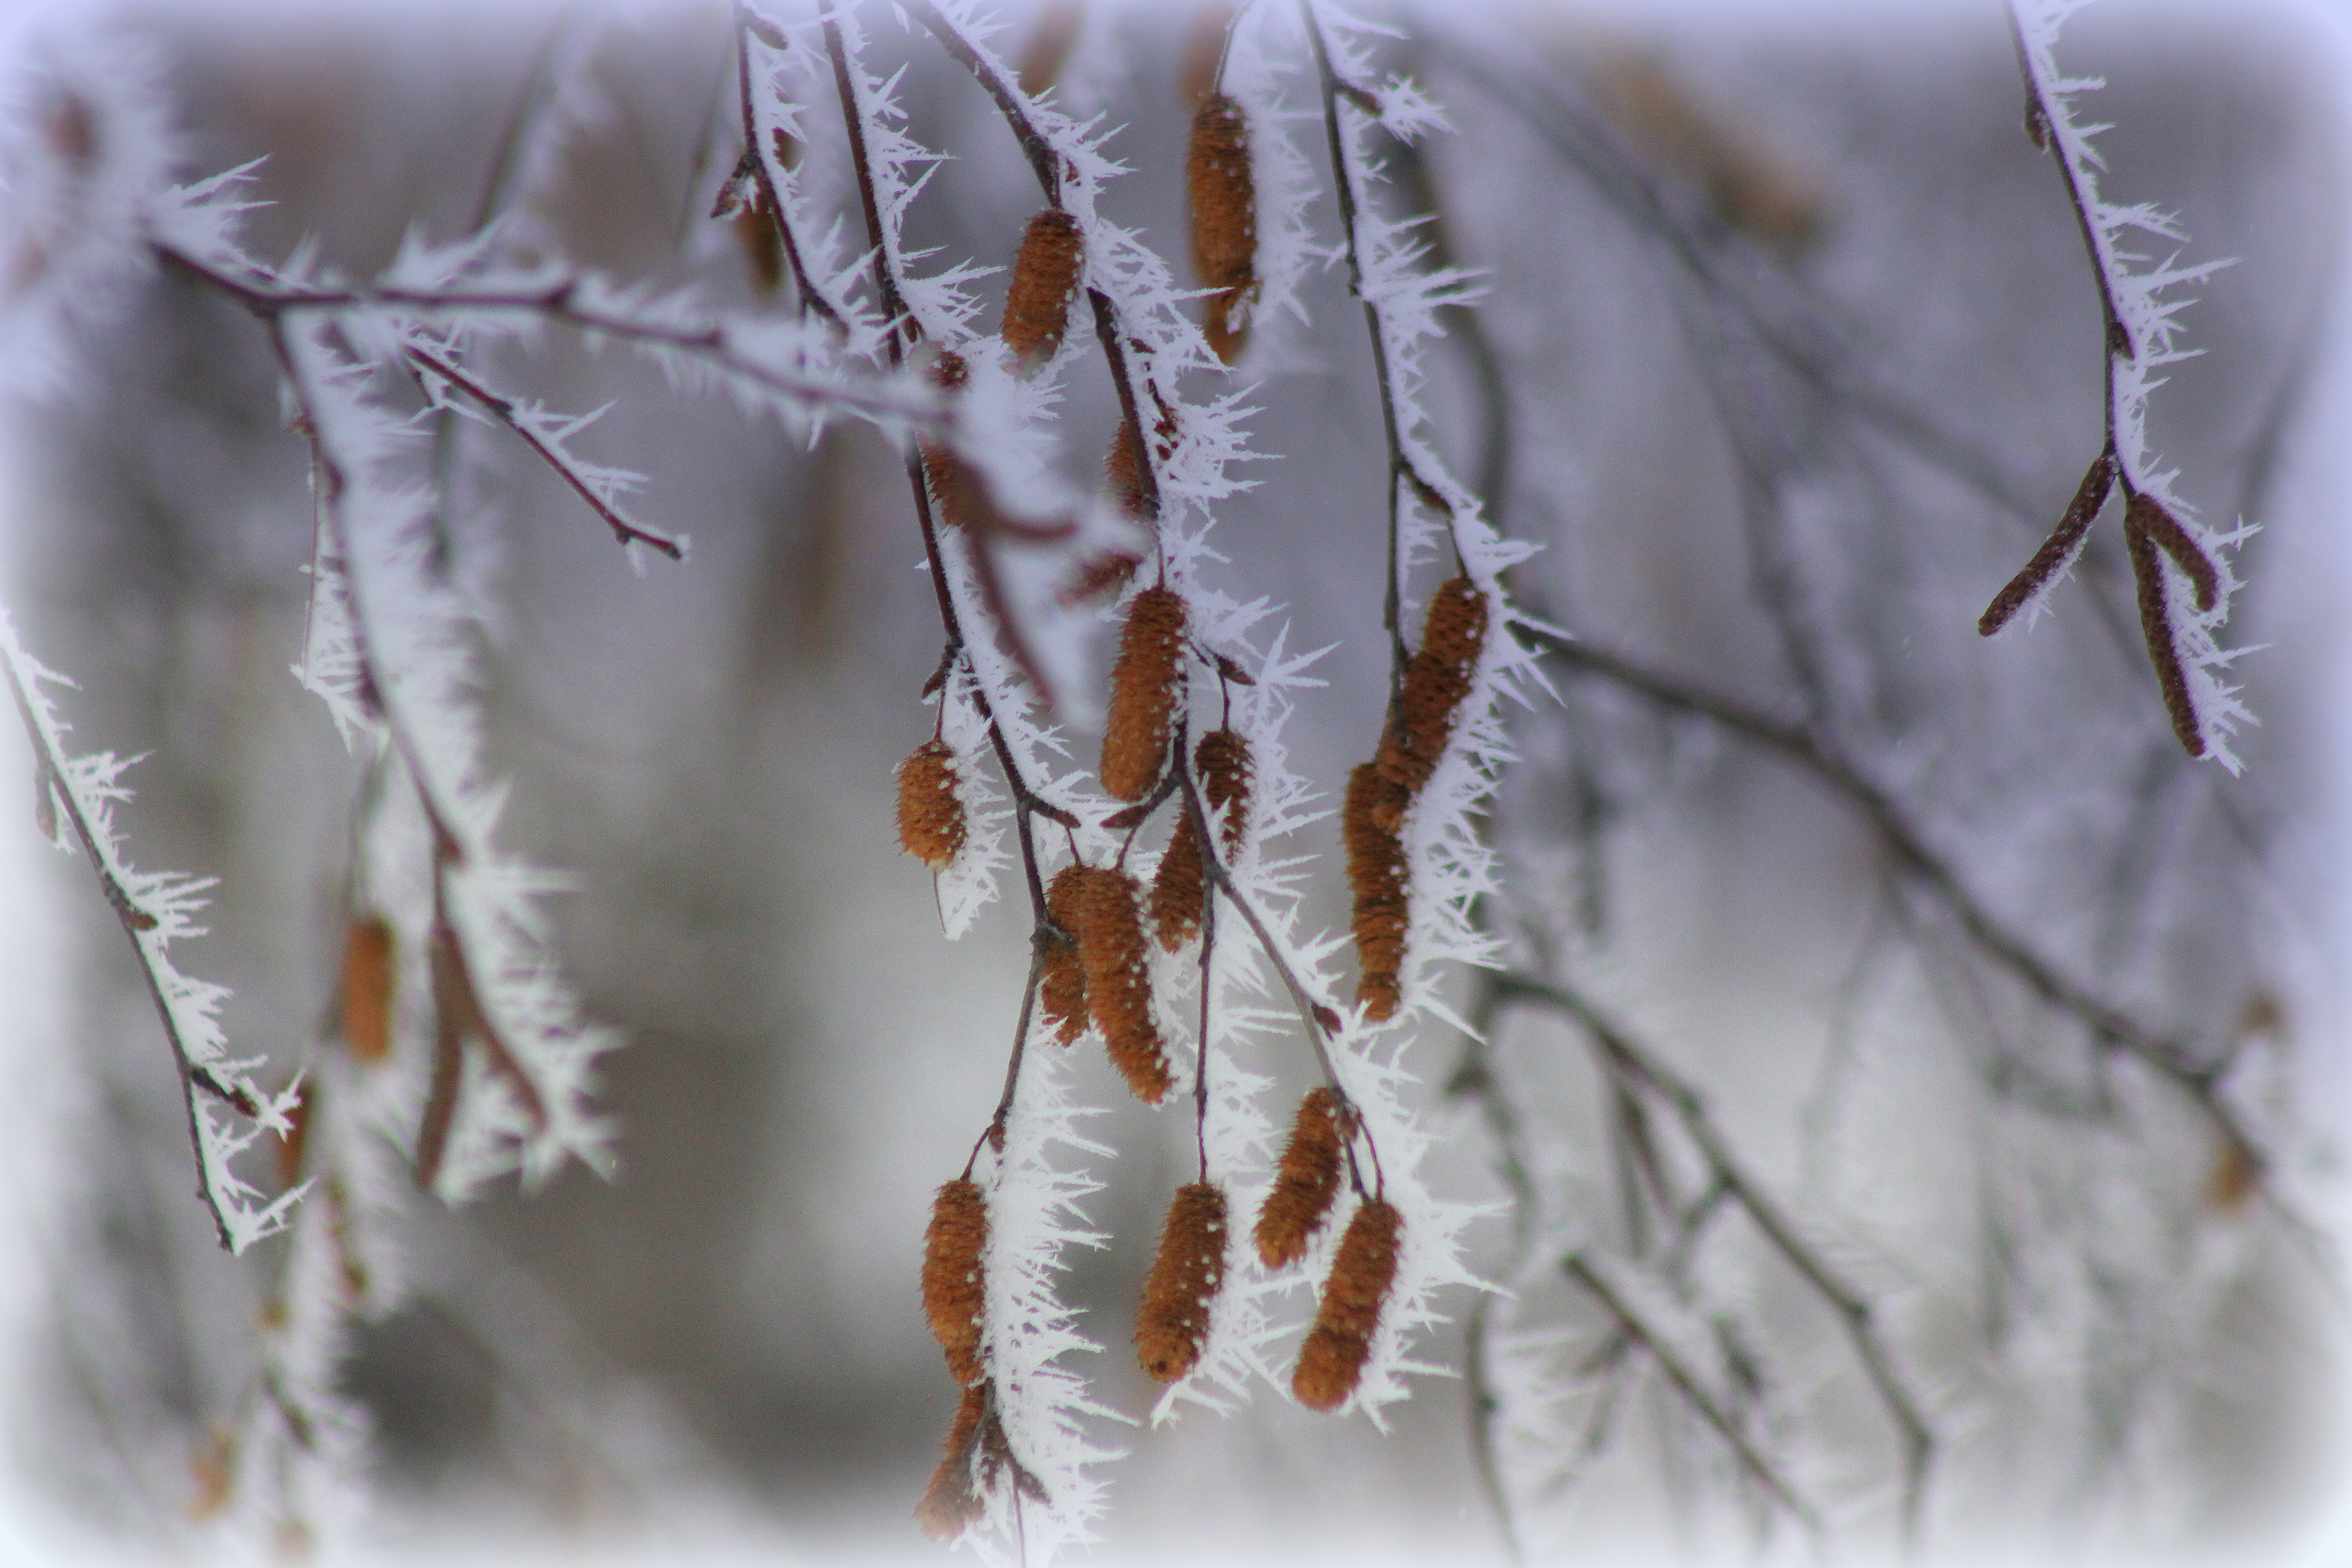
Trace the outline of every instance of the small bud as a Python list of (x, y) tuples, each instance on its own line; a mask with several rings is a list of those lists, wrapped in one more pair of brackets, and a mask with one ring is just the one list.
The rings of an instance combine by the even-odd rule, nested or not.
[(1046, 909), (1049, 921), (1068, 936), (1058, 935), (1049, 929), (1041, 935), (1045, 945), (1038, 1003), (1045, 1024), (1055, 1028), (1058, 1043), (1066, 1046), (1076, 1040), (1089, 1022), (1086, 979), (1076, 935), (1079, 926), (1078, 905), (1087, 868), (1075, 863), (1059, 870), (1046, 889)]
[(1395, 721), (1379, 749), (1380, 772), (1410, 796), (1417, 795), (1433, 776), (1444, 753), (1460, 708), (1471, 690), (1487, 629), (1488, 608), (1485, 596), (1466, 576), (1455, 576), (1440, 586), (1427, 608), (1421, 647), (1407, 663)]

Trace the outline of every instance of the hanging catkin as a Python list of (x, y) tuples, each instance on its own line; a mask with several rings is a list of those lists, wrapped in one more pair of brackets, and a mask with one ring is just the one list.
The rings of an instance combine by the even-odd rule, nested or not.
[(901, 848), (936, 872), (945, 871), (961, 852), (966, 837), (965, 810), (957, 794), (953, 751), (942, 741), (936, 738), (919, 746), (901, 765), (898, 775), (898, 826)]
[(1076, 1040), (1087, 1026), (1088, 1015), (1086, 978), (1076, 934), (1080, 927), (1079, 902), (1087, 868), (1075, 864), (1063, 868), (1047, 885), (1046, 910), (1051, 925), (1068, 934), (1066, 938), (1051, 929), (1043, 931), (1039, 1005), (1045, 1024), (1054, 1028), (1057, 1043), (1066, 1046)]
[(392, 925), (379, 915), (353, 919), (347, 930), (340, 996), (344, 1041), (353, 1058), (366, 1065), (380, 1062), (391, 1053), (392, 1015), (395, 991), (394, 939)]
[(1209, 815), (1222, 816), (1219, 837), (1228, 857), (1238, 850), (1245, 833), (1254, 773), (1247, 738), (1228, 728), (1203, 733), (1195, 749), (1194, 763)]
[(1401, 819), (1407, 797), (1402, 788), (1383, 775), (1376, 763), (1366, 763), (1351, 770), (1343, 805), (1342, 833), (1353, 900), (1352, 931), (1358, 950), (1360, 975), (1357, 999), (1370, 1020), (1382, 1023), (1392, 1017), (1401, 1001), (1401, 979), (1408, 926), (1406, 859), (1398, 830), (1391, 823)]
[(1150, 893), (1150, 912), (1157, 940), (1163, 950), (1174, 953), (1199, 934), (1202, 925), (1205, 874), (1201, 844), (1189, 812), (1180, 812), (1167, 847), (1155, 872)]
[(983, 1375), (980, 1357), (985, 1298), (982, 1262), (988, 1234), (987, 1204), (981, 1188), (966, 1177), (949, 1181), (939, 1187), (928, 1232), (920, 1285), (929, 1322), (944, 1352), (950, 1373), (960, 1384), (971, 1386)]
[(1313, 1234), (1326, 1222), (1338, 1190), (1341, 1173), (1342, 1140), (1329, 1089), (1317, 1087), (1301, 1099), (1291, 1136), (1281, 1155), (1274, 1184), (1262, 1207), (1254, 1234), (1261, 1259), (1267, 1268), (1286, 1268), (1304, 1256)]
[(1377, 1199), (1363, 1203), (1349, 1225), (1323, 1292), (1317, 1320), (1305, 1342), (1293, 1379), (1294, 1393), (1303, 1405), (1320, 1411), (1334, 1410), (1355, 1391), (1370, 1354), (1383, 1308), (1394, 1281), (1402, 1219), (1394, 1206)]
[(1126, 516), (1141, 519), (1147, 514), (1148, 502), (1143, 484), (1141, 444), (1133, 422), (1122, 419), (1105, 460), (1106, 486), (1113, 501)]
[(1403, 678), (1396, 723), (1383, 739), (1377, 756), (1381, 773), (1409, 797), (1422, 791), (1442, 760), (1459, 710), (1471, 689), (1487, 630), (1487, 605), (1485, 596), (1466, 576), (1456, 576), (1442, 584), (1429, 604), (1420, 648), (1408, 662)]
[(1078, 948), (1092, 1018), (1106, 1038), (1109, 1058), (1134, 1093), (1148, 1103), (1158, 1103), (1172, 1086), (1172, 1079), (1153, 1016), (1137, 882), (1128, 873), (1106, 868), (1079, 868), (1075, 913)]
[(1171, 1204), (1158, 1252), (1146, 1281), (1134, 1340), (1142, 1369), (1155, 1380), (1167, 1384), (1183, 1376), (1198, 1363), (1207, 1334), (1212, 1307), (1223, 1283), (1227, 1217), (1225, 1197), (1221, 1188), (1212, 1183), (1195, 1183), (1179, 1188)]
[(1131, 601), (1114, 668), (1100, 770), (1102, 787), (1115, 798), (1129, 802), (1142, 799), (1160, 777), (1177, 696), (1177, 679), (1186, 627), (1186, 605), (1180, 594), (1156, 584), (1139, 591)]
[(1194, 112), (1187, 160), (1187, 181), (1192, 256), (1200, 282), (1213, 291), (1205, 301), (1204, 332), (1210, 345), (1224, 363), (1234, 363), (1246, 344), (1248, 312), (1259, 289), (1255, 275), (1256, 226), (1247, 122), (1238, 103), (1223, 94), (1204, 97)]
[(1008, 290), (1002, 332), (1003, 339), (1023, 366), (1033, 366), (1053, 357), (1060, 346), (1066, 330), (1068, 309), (1076, 289), (1083, 256), (1083, 236), (1076, 220), (1066, 212), (1048, 206), (1029, 221), (1016, 257)]
[(929, 1539), (944, 1544), (958, 1538), (984, 1514), (984, 1502), (973, 1484), (973, 1454), (987, 1407), (987, 1386), (976, 1384), (965, 1388), (945, 1440), (943, 1454), (914, 1513), (919, 1526)]

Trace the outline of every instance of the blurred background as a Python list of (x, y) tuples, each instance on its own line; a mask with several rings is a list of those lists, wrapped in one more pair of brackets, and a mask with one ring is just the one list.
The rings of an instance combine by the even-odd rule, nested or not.
[[(1493, 1204), (1474, 1262), (1507, 1293), (1453, 1303), (1458, 1324), (1386, 1437), (1289, 1404), (1108, 1432), (1115, 1479), (1100, 1561), (1536, 1561), (1796, 1553), (1811, 1540), (1580, 1268), (1686, 1331), (1691, 1365), (1818, 1519), (1818, 1535), (1865, 1561), (1903, 1540), (1908, 1476), (1930, 1558), (2288, 1561), (2341, 1493), (2347, 1305), (2327, 1239), (2346, 1107), (2346, 59), (2339, 17), (2284, 5), (2095, 6), (2061, 41), (2067, 68), (2105, 79), (2107, 193), (2178, 211), (2186, 260), (2233, 258), (2183, 319), (2203, 352), (2155, 395), (2154, 447), (2210, 523), (2259, 527), (2237, 554), (2244, 775), (2186, 760), (2168, 733), (2112, 516), (2051, 616), (1986, 642), (1974, 630), (1991, 594), (2032, 554), (2097, 451), (2101, 320), (2079, 234), (2023, 100), (2000, 6), (1491, 6), (1390, 15), (1389, 59), (1446, 110), (1452, 131), (1389, 156), (1401, 196), (1434, 214), (1431, 261), (1478, 270), (1476, 312), (1452, 311), (1428, 398), (1456, 468), (1513, 535), (1541, 542), (1516, 591), (1578, 637), (1509, 720), (1521, 759), (1490, 818), (1506, 882), (1485, 918), (1507, 940), (1500, 982), (1462, 977), (1483, 1041), (1436, 1026), (1414, 1042), (1446, 1191)], [(925, 734), (938, 633), (896, 458), (877, 437), (836, 426), (813, 444), (551, 334), (499, 365), (559, 408), (614, 407), (583, 446), (643, 472), (647, 522), (692, 533), (690, 560), (633, 575), (607, 535), (546, 472), (477, 431), (450, 569), (479, 605), (483, 688), (499, 765), (513, 782), (502, 841), (576, 889), (553, 902), (557, 946), (591, 1013), (624, 1030), (603, 1102), (622, 1128), (616, 1180), (578, 1171), (453, 1212), (419, 1198), (397, 1226), (403, 1304), (356, 1329), (347, 1384), (370, 1424), (372, 1512), (332, 1548), (404, 1561), (425, 1549), (930, 1561), (908, 1516), (953, 1404), (914, 1289), (929, 1193), (985, 1123), (1025, 972), (1027, 931), (1001, 903), (960, 943), (941, 937), (929, 878), (895, 848), (890, 770)], [(122, 814), (133, 860), (219, 878), (209, 934), (181, 957), (233, 991), (231, 1041), (302, 1062), (328, 1016), (361, 768), (287, 670), (299, 648), (310, 548), (306, 458), (280, 407), (265, 334), (222, 299), (152, 276), (79, 342), (81, 374), (65, 395), (7, 405), (5, 589), (28, 647), (72, 678), (77, 743), (143, 754)], [(738, 153), (731, 20), (719, 5), (122, 5), (59, 23), (134, 41), (162, 62), (191, 177), (264, 158), (248, 246), (265, 258), (308, 240), (353, 276), (412, 231), (449, 240), (503, 213), (510, 243), (736, 308), (783, 310), (736, 230), (706, 217)], [(273, 1246), (231, 1259), (190, 1195), (178, 1102), (143, 985), (110, 914), (74, 859), (47, 852), (0, 786), (0, 1056), (6, 1061), (10, 1370), (4, 1403), (26, 1552), (185, 1554), (215, 1540), (205, 1514), (208, 1435), (244, 1400)], [(1379, 625), (1381, 430), (1360, 315), (1329, 267), (1302, 291), (1307, 321), (1276, 324), (1245, 370), (1265, 461), (1219, 520), (1227, 584), (1286, 605), (1296, 647), (1337, 646), (1289, 732), (1297, 765), (1335, 795), (1384, 699)], [(1215, 26), (1178, 5), (1005, 9), (997, 47), (1123, 127), (1112, 216), (1181, 257), (1186, 52)], [(916, 205), (911, 231), (943, 264), (1003, 265), (1036, 200), (992, 109), (940, 53), (871, 6), (876, 53), (907, 67), (912, 134), (952, 160)], [(1162, 1199), (1191, 1144), (1097, 1062), (1101, 1230), (1066, 1277), (1094, 1331), (1105, 1404), (1148, 1408), (1124, 1342)], [(2210, 1068), (2208, 1090), (2260, 1143), (2236, 1152), (2183, 1087), (2091, 1026), (2085, 997)], [(1066, 409), (1075, 477), (1111, 430), (1086, 369)], [(1313, 832), (1323, 922), (1346, 920), (1334, 830)], [(1278, 127), (1328, 179), (1312, 117)], [(29, 777), (13, 729), (0, 735), (0, 781)], [(824, 169), (814, 187), (846, 214), (853, 193)]]

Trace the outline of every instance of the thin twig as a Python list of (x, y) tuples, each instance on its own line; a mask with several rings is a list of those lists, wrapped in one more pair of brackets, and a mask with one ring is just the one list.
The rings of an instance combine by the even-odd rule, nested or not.
[(1591, 1003), (1578, 989), (1558, 983), (1506, 974), (1495, 981), (1499, 1001), (1534, 1003), (1568, 1014), (1600, 1049), (1612, 1075), (1633, 1079), (1671, 1108), (1710, 1170), (1713, 1183), (1742, 1208), (1774, 1247), (1833, 1310), (1864, 1372), (1888, 1411), (1904, 1452), (1903, 1520), (1906, 1537), (1916, 1536), (1935, 1442), (1917, 1399), (1899, 1375), (1868, 1299), (1837, 1276), (1803, 1238), (1762, 1184), (1748, 1173), (1716, 1128), (1696, 1089)]
[(642, 543), (677, 562), (685, 557), (684, 547), (677, 538), (648, 531), (627, 520), (588, 482), (564, 454), (520, 417), (517, 405), (459, 368), (449, 360), (413, 342), (404, 345), (404, 352), (413, 362), (463, 394), (531, 448), (603, 521), (621, 544)]
[(1784, 1507), (1817, 1535), (1822, 1528), (1820, 1517), (1748, 1437), (1737, 1421), (1631, 1304), (1579, 1253), (1570, 1253), (1562, 1262), (1562, 1270), (1602, 1304), (1624, 1331), (1651, 1355), (1688, 1404), (1725, 1441), (1740, 1465)]
[(131, 943), (171, 1051), (183, 1092), (184, 1108), (196, 1173), (196, 1196), (207, 1206), (223, 1249), (235, 1251), (222, 1203), (214, 1189), (202, 1137), (195, 1093), (202, 1089), (249, 1118), (259, 1116), (260, 1108), (248, 1092), (225, 1083), (206, 1067), (193, 1060), (141, 934), (157, 928), (158, 918), (141, 908), (112, 872), (94, 826), (68, 783), (68, 760), (56, 752), (37, 717), (13, 659), (0, 658), (0, 664), (37, 761), (36, 785), (47, 799), (61, 806), (102, 893)]

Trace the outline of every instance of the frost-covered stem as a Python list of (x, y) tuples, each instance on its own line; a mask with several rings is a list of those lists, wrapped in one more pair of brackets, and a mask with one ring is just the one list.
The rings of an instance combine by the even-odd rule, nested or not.
[(503, 132), (468, 232), (478, 233), (486, 227), (500, 209), (522, 163), (530, 124), (554, 95), (551, 89), (564, 37), (587, 15), (587, 6), (570, 6), (559, 16), (541, 48)]
[(814, 310), (837, 331), (846, 331), (844, 315), (816, 286), (805, 265), (803, 246), (782, 199), (782, 182), (770, 164), (774, 151), (759, 133), (751, 65), (751, 23), (743, 0), (736, 0), (733, 9), (738, 87), (746, 157), (766, 214), (776, 233), (795, 284), (799, 310), (804, 316)]
[(1386, 572), (1382, 622), (1391, 646), (1391, 696), (1392, 707), (1400, 691), (1403, 666), (1410, 654), (1404, 641), (1402, 616), (1402, 489), (1412, 468), (1402, 448), (1383, 320), (1379, 305), (1367, 294), (1359, 226), (1361, 198), (1358, 188), (1360, 174), (1339, 117), (1339, 98), (1344, 89), (1353, 100), (1366, 91), (1359, 84), (1342, 82), (1333, 65), (1319, 14), (1311, 0), (1300, 0), (1300, 9), (1318, 68), (1321, 106), (1348, 258), (1350, 290), (1363, 306), (1373, 356), (1389, 463), (1387, 479)]
[(1822, 1529), (1821, 1518), (1748, 1439), (1737, 1419), (1719, 1404), (1703, 1384), (1642, 1317), (1638, 1310), (1577, 1252), (1563, 1259), (1562, 1270), (1603, 1305), (1625, 1334), (1651, 1355), (1688, 1404), (1727, 1444), (1740, 1465), (1817, 1537)]
[[(2099, 289), (2107, 354), (2129, 360), (2137, 357), (2137, 346), (2119, 312), (2110, 277), (2112, 259), (2102, 244), (2091, 211), (2092, 199), (2055, 130), (2053, 112), (2032, 68), (2021, 23), (2013, 4), (2004, 9), (2027, 96), (2026, 130), (2036, 147), (2048, 150), (2061, 173)], [(2112, 449), (2116, 437), (2113, 358), (2108, 365), (2107, 443)]]
[(696, 329), (670, 326), (580, 301), (581, 279), (569, 276), (535, 289), (404, 287), (320, 288), (283, 284), (265, 276), (236, 278), (160, 241), (154, 250), (166, 264), (226, 294), (266, 321), (290, 310), (387, 309), (425, 317), (477, 312), (533, 316), (643, 346), (688, 354), (813, 409), (839, 408), (892, 427), (904, 426), (940, 436), (948, 434), (949, 417), (934, 398), (908, 395), (887, 382), (830, 377), (762, 364), (736, 350), (723, 323)]
[[(1895, 797), (1867, 778), (1813, 728), (1789, 723), (1639, 666), (1585, 639), (1564, 638), (1535, 626), (1526, 634), (1549, 657), (1643, 696), (1659, 705), (1700, 717), (1793, 761), (1850, 802), (1870, 822), (1901, 868), (1916, 878), (1950, 910), (1971, 940), (2028, 986), (2044, 1003), (2075, 1017), (2099, 1039), (2142, 1061), (2193, 1101), (2228, 1143), (2259, 1173), (2270, 1163), (2264, 1151), (2220, 1091), (2232, 1060), (2228, 1055), (2200, 1061), (2188, 1045), (2153, 1031), (2065, 977), (1976, 897), (1956, 868), (1933, 851)], [(2302, 1224), (2273, 1194), (2267, 1194), (2285, 1218)]]
[[(1048, 203), (1058, 208), (1062, 205), (1063, 159), (1030, 113), (1030, 100), (1014, 82), (929, 0), (905, 0), (905, 9), (916, 17), (952, 58), (964, 66), (997, 106), (1019, 144)], [(1144, 518), (1157, 520), (1160, 511), (1160, 458), (1148, 437), (1125, 343), (1132, 333), (1118, 301), (1099, 287), (1089, 286), (1086, 290), (1098, 338), (1127, 426), (1135, 432), (1139, 458), (1137, 475)]]
[(621, 544), (642, 543), (677, 562), (684, 559), (685, 550), (677, 539), (651, 531), (630, 521), (605, 500), (572, 465), (566, 455), (519, 416), (515, 402), (493, 391), (445, 357), (414, 343), (404, 345), (404, 353), (415, 363), (462, 393), (530, 447), (599, 516)]
[[(1498, 1075), (1493, 1042), (1501, 1000), (1498, 974), (1483, 971), (1464, 1042), (1464, 1055), (1447, 1086), (1448, 1094), (1474, 1098), (1494, 1147), (1494, 1167), (1509, 1196), (1511, 1233), (1503, 1280), (1507, 1284), (1520, 1278), (1533, 1258), (1538, 1197), (1527, 1152), (1525, 1124)], [(1465, 1319), (1464, 1352), (1469, 1443), (1473, 1468), (1510, 1563), (1526, 1561), (1517, 1517), (1501, 1473), (1496, 1432), (1502, 1406), (1489, 1363), (1493, 1317), (1504, 1296), (1496, 1290), (1481, 1290)]]
[(1259, 946), (1286, 989), (1298, 1013), (1336, 1109), (1344, 1111), (1350, 1103), (1328, 1050), (1328, 1036), (1339, 1026), (1339, 1016), (1333, 1008), (1312, 998), (1270, 928), (1237, 884), (1223, 862), (1222, 846), (1200, 801), (1189, 760), (1179, 758), (1178, 772), (1185, 809), (1201, 846), (1203, 863), (1213, 888), (1224, 893), (1257, 936)]
[[(1904, 1454), (1903, 1526), (1906, 1538), (1916, 1537), (1935, 1444), (1918, 1400), (1897, 1372), (1871, 1304), (1862, 1293), (1844, 1282), (1801, 1237), (1768, 1192), (1747, 1170), (1717, 1131), (1696, 1089), (1570, 985), (1513, 974), (1495, 981), (1497, 1003), (1529, 1002), (1567, 1014), (1599, 1049), (1612, 1079), (1631, 1079), (1667, 1103), (1708, 1168), (1712, 1187), (1740, 1206), (1777, 1251), (1832, 1309), (1864, 1371), (1890, 1415)], [(1710, 1202), (1694, 1211), (1700, 1219), (1713, 1208)]]
[[(865, 117), (845, 39), (836, 16), (828, 10), (822, 23), (873, 256), (873, 276), (886, 321), (884, 346), (893, 370), (903, 364), (907, 350), (921, 341), (921, 328), (908, 310), (887, 238), (868, 150)], [(1014, 795), (1016, 827), (1035, 925), (1041, 932), (1046, 920), (1043, 881), (1034, 847), (1031, 815), (1037, 812), (1067, 825), (1070, 817), (1032, 788), (1002, 730), (990, 692), (976, 672), (971, 690), (1007, 782)], [(903, 458), (948, 648), (943, 671), (965, 647), (968, 638), (951, 593), (926, 476), (918, 452), (909, 447)], [(998, 614), (1009, 652), (1044, 700), (1049, 689), (1011, 615)], [(982, 592), (992, 607), (1003, 607), (1002, 589), (984, 542), (975, 536), (971, 552)], [(1009, 1108), (1012, 1089), (1008, 1082), (1005, 1105)]]
[(34, 712), (31, 699), (13, 657), (0, 659), (26, 734), (37, 758), (36, 784), (45, 811), (52, 801), (61, 806), (103, 895), (130, 942), (163, 1030), (182, 1087), (184, 1106), (197, 1176), (195, 1194), (211, 1214), (222, 1248), (235, 1252), (228, 1222), (214, 1185), (200, 1126), (195, 1094), (201, 1089), (250, 1118), (261, 1111), (250, 1094), (228, 1086), (191, 1057), (158, 973), (139, 935), (157, 926), (157, 918), (141, 908), (111, 871), (99, 837), (73, 789), (67, 786), (67, 760), (58, 754)]
[[(827, 9), (822, 23), (835, 88), (843, 110), (845, 133), (869, 241), (875, 251), (873, 272), (886, 325), (885, 343), (893, 367), (901, 363), (904, 350), (919, 341), (919, 329), (907, 310), (891, 261), (885, 247), (885, 231), (867, 146), (865, 118), (852, 72), (845, 39), (835, 14)], [(917, 473), (918, 490), (921, 489), (921, 477)]]
[[(1041, 893), (1037, 894), (1038, 922), (1031, 939), (1031, 961), (1000, 1100), (964, 1171), (964, 1179), (969, 1179), (982, 1143), (994, 1145), (1002, 1152), (1005, 1126), (1013, 1107), (1034, 1015), (1034, 1005), (1044, 973), (1045, 945), (1047, 940)], [(1024, 842), (1024, 857), (1034, 879), (1035, 860), (1030, 846)], [(1025, 841), (1027, 826), (1025, 812), (1019, 816)]]

